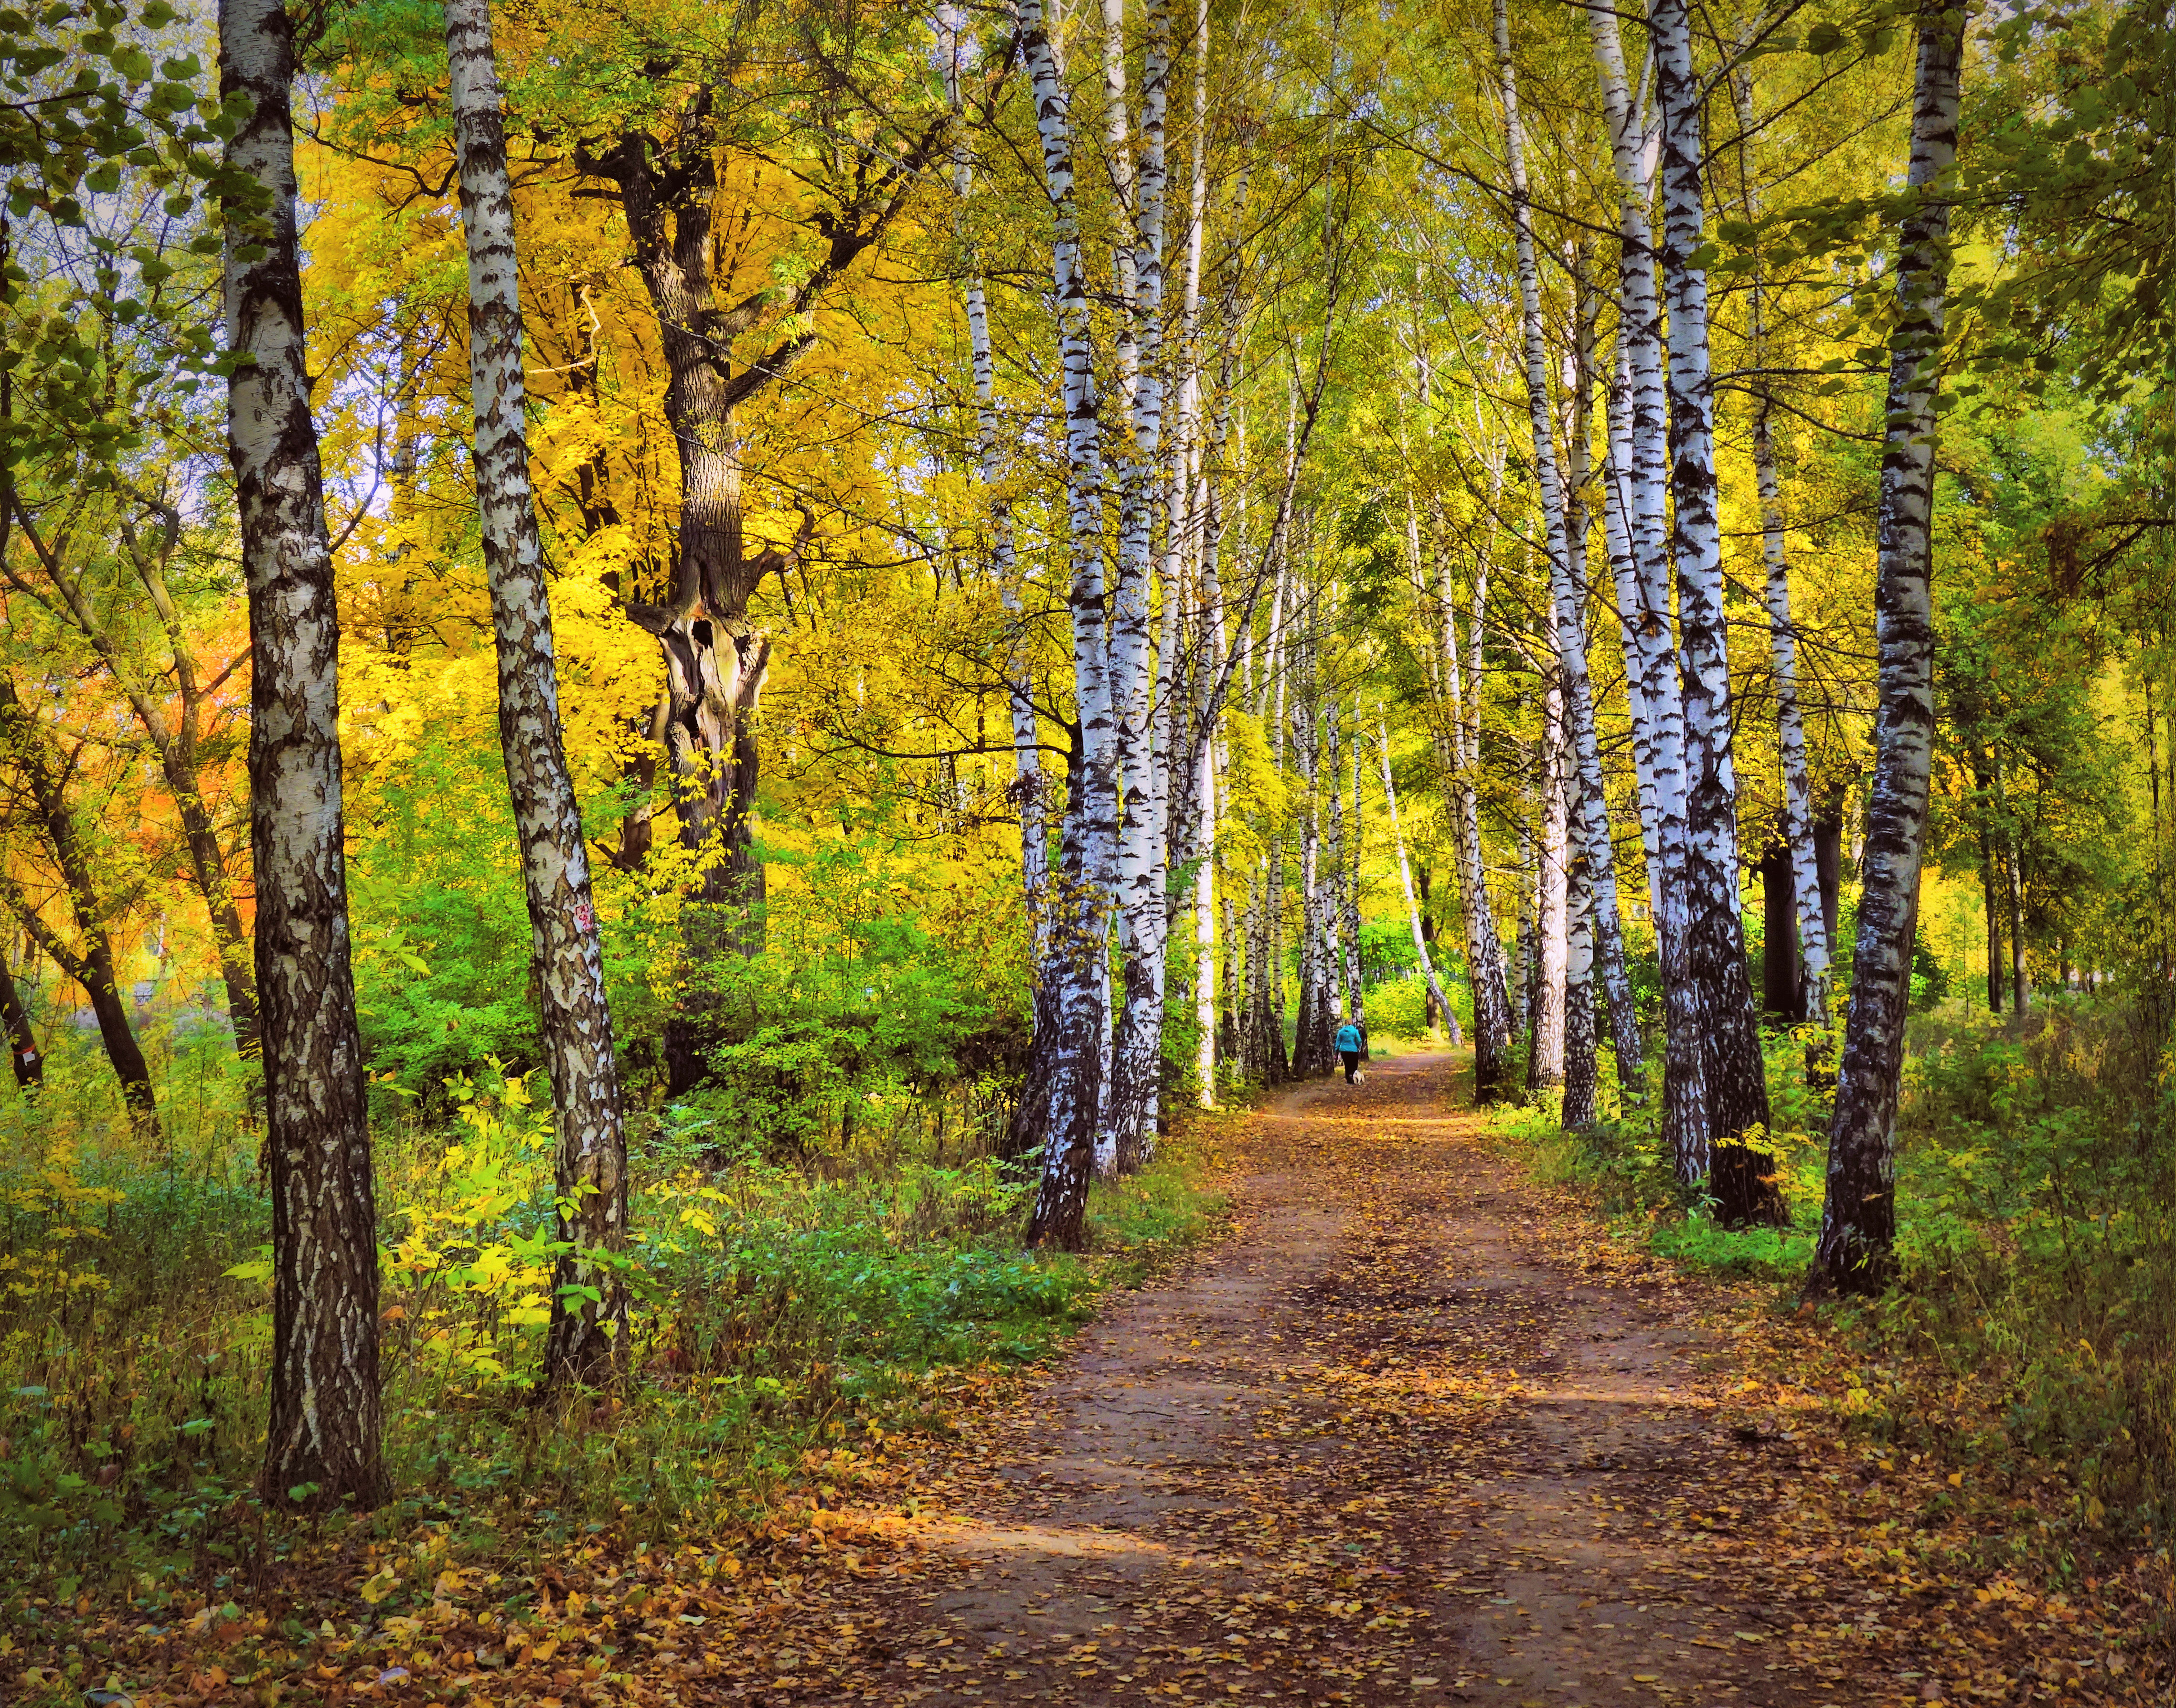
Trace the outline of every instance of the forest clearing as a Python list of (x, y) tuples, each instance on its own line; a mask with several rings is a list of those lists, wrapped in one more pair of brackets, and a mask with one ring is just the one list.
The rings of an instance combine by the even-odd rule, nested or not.
[(2141, 1704), (2176, 1694), (2176, 41), (2165, 1), (1410, 0), (56, 0), (0, 12), (0, 1700), (41, 1705), (1115, 1700)]

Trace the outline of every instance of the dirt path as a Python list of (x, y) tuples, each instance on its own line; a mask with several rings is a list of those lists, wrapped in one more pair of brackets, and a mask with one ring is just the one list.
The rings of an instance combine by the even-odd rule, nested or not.
[(1214, 1700), (1238, 1702), (1809, 1703), (1863, 1699), (1835, 1674), (1806, 1676), (1783, 1653), (1788, 1616), (1713, 1542), (1738, 1518), (1733, 1493), (1751, 1449), (1718, 1423), (1690, 1306), (1662, 1284), (1603, 1286), (1547, 1256), (1536, 1202), (1481, 1145), (1447, 1057), (1378, 1062), (1363, 1087), (1314, 1085), (1284, 1097), (1258, 1119), (1237, 1196), (1238, 1232), (1174, 1281), (1117, 1303), (1084, 1337), (1075, 1358), (950, 1491), (928, 1537), (940, 1564), (917, 1583), (873, 1586), (835, 1602), (824, 1700), (911, 1702)]

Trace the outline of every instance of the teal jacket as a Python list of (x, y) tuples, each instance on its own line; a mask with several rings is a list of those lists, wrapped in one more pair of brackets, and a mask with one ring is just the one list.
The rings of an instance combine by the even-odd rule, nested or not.
[(1358, 1028), (1349, 1022), (1339, 1026), (1335, 1037), (1335, 1047), (1341, 1052), (1351, 1051), (1357, 1052), (1363, 1047), (1362, 1036)]

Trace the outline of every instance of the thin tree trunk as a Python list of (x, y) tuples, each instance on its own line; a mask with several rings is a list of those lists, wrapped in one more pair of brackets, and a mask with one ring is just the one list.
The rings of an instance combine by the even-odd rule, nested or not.
[(44, 1061), (32, 1025), (3, 949), (0, 951), (0, 1025), (3, 1025), (10, 1043), (12, 1067), (20, 1091), (28, 1091), (42, 1085)]
[(1997, 900), (1998, 868), (1988, 838), (1983, 830), (1979, 836), (1979, 845), (1983, 906), (1987, 931), (1987, 1001), (1990, 1014), (1999, 1015), (2004, 1009), (2004, 965), (2002, 913)]
[(1773, 1156), (1747, 1144), (1747, 1134), (1765, 1133), (1770, 1115), (1757, 1015), (1747, 971), (1739, 897), (1731, 699), (1713, 431), (1714, 402), (1705, 272), (1700, 258), (1705, 242), (1703, 90), (1695, 68), (1688, 0), (1656, 0), (1651, 12), (1662, 120), (1661, 168), (1665, 232), (1662, 263), (1667, 313), (1667, 367), (1674, 525), (1671, 544), (1677, 570), (1688, 805), (1686, 855), (1689, 978), (1695, 988), (1711, 1143), (1710, 1191), (1726, 1224), (1781, 1223), (1788, 1213), (1774, 1182)]
[(380, 1450), (378, 1234), (363, 1063), (350, 954), (338, 720), (338, 617), (304, 344), (291, 105), (295, 57), (294, 24), (279, 0), (223, 0), (218, 19), (221, 99), (248, 112), (225, 148), (227, 171), (264, 193), (259, 209), (235, 195), (225, 203), (224, 319), (232, 354), (227, 425), (253, 653), (250, 759), (257, 986), (261, 1005), (275, 1264), (271, 1387), (261, 1492), (268, 1500), (317, 1509), (372, 1509), (390, 1494)]
[(2013, 833), (2005, 862), (2008, 889), (2012, 1012), (2021, 1018), (2030, 1011), (2031, 998), (2023, 941), (2023, 896), (2021, 860), (2016, 838)]
[(1875, 754), (1849, 1004), (1831, 1137), (1823, 1223), (1808, 1287), (1865, 1294), (1884, 1290), (1895, 1274), (1895, 1139), (1935, 725), (1934, 639), (1930, 580), (1936, 413), (1949, 263), (1950, 204), (1939, 197), (1955, 162), (1965, 13), (1940, 0), (1923, 0), (1918, 16), (1909, 187), (1915, 202), (1900, 231), (1878, 535), (1877, 637), (1880, 663)]
[(1538, 834), (1535, 846), (1536, 872), (1531, 1004), (1532, 1048), (1529, 1061), (1528, 1089), (1534, 1091), (1562, 1085), (1564, 1068), (1569, 834), (1566, 814), (1564, 695), (1560, 683), (1553, 677), (1544, 694)]
[[(1831, 1025), (1830, 944), (1820, 907), (1807, 745), (1798, 688), (1796, 634), (1792, 617), (1785, 518), (1772, 434), (1773, 397), (1765, 379), (1760, 383), (1752, 436), (1753, 456), (1760, 503), (1778, 743), (1784, 781), (1784, 835), (1796, 914), (1798, 991), (1791, 1010), (1798, 1020), (1825, 1030)], [(1766, 286), (1756, 268), (1750, 289), (1751, 358), (1756, 371), (1767, 368)], [(1751, 76), (1741, 71), (1730, 78), (1744, 155), (1755, 130)], [(1760, 196), (1749, 163), (1741, 166), (1748, 221), (1758, 221), (1760, 213)]]
[[(163, 1139), (150, 1072), (131, 1021), (126, 993), (121, 989), (94, 854), (83, 845), (65, 790), (66, 764), (51, 748), (49, 734), (22, 704), (11, 676), (0, 672), (0, 744), (18, 770), (58, 873), (76, 932), (73, 946), (50, 928), (11, 874), (0, 868), (0, 895), (35, 944), (84, 992), (132, 1121), (144, 1135), (158, 1143)], [(24, 1063), (19, 1053), (17, 1072), (19, 1078)]]
[(1620, 1095), (1629, 1106), (1645, 1101), (1645, 1065), (1636, 1003), (1625, 960), (1618, 882), (1587, 653), (1588, 579), (1594, 357), (1600, 301), (1590, 286), (1585, 248), (1580, 244), (1571, 253), (1575, 292), (1575, 344), (1565, 366), (1570, 405), (1564, 500), (1567, 582), (1573, 600), (1569, 637), (1559, 598), (1558, 617), (1559, 666), (1567, 680), (1572, 791), (1567, 808), (1586, 885), (1587, 933), (1592, 976), (1604, 994)]
[(445, 12), (453, 113), (470, 280), (470, 349), (476, 434), (473, 463), (498, 658), (500, 735), (522, 862), (545, 1047), (555, 1100), (555, 1193), (562, 1205), (557, 1233), (574, 1248), (557, 1260), (547, 1347), (547, 1381), (555, 1385), (601, 1384), (625, 1372), (627, 1295), (612, 1258), (626, 1245), (628, 1188), (623, 1116), (587, 852), (558, 706), (554, 636), (529, 469), (514, 213), (487, 0), (447, 0)]
[(1368, 1040), (1361, 931), (1360, 897), (1364, 853), (1364, 821), (1363, 804), (1364, 721), (1356, 698), (1356, 718), (1350, 738), (1352, 786), (1352, 829), (1350, 857), (1344, 891), (1346, 980), (1349, 995), (1350, 1019), (1361, 1032), (1363, 1058), (1373, 1058)]
[(1424, 978), (1432, 1005), (1443, 1015), (1449, 1044), (1456, 1048), (1462, 1041), (1459, 1023), (1433, 966), (1401, 827), (1395, 791), (1386, 721), (1378, 722), (1385, 809), (1418, 964)]
[(1051, 969), (1038, 991), (1036, 1042), (1022, 1107), (1028, 1145), (1042, 1146), (1042, 1173), (1027, 1233), (1028, 1243), (1077, 1250), (1085, 1242), (1086, 1199), (1103, 1091), (1102, 1053), (1107, 1019), (1108, 926), (1118, 778), (1103, 607), (1101, 430), (1090, 340), (1090, 302), (1074, 186), (1074, 141), (1067, 91), (1058, 69), (1042, 0), (1021, 0), (1022, 51), (1032, 79), (1047, 187), (1056, 216), (1053, 252), (1066, 428), (1073, 650), (1081, 755), (1064, 824), (1060, 876), (1052, 903)]
[[(1009, 791), (1020, 821), (1022, 895), (1031, 946), (1031, 978), (1040, 982), (1048, 959), (1048, 804), (1027, 661), (1027, 627), (1020, 588), (1011, 501), (1004, 490), (1004, 461), (1000, 436), (1001, 419), (995, 398), (995, 367), (984, 280), (977, 256), (965, 289), (976, 403), (977, 478), (989, 496), (989, 568), (1006, 614), (1004, 671), (1013, 738), (1014, 778)], [(948, 62), (948, 96), (955, 116), (960, 110), (960, 37), (955, 20)], [(971, 167), (964, 143), (954, 151), (953, 183), (955, 198), (964, 204), (971, 190)]]
[[(1590, 863), (1583, 840), (1575, 839), (1571, 846), (1568, 878), (1564, 1047), (1564, 1071), (1560, 1119), (1564, 1128), (1576, 1131), (1591, 1126), (1596, 1119), (1598, 1085), (1598, 1027), (1594, 975), (1596, 900)], [(1566, 787), (1575, 793), (1580, 786), (1575, 773), (1566, 775)]]

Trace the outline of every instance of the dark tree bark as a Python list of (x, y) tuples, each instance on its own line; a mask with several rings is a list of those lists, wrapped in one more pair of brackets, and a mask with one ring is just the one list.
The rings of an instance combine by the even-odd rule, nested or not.
[(448, 0), (445, 14), (464, 227), (469, 261), (475, 478), (496, 639), (502, 744), (522, 860), (543, 1036), (554, 1095), (556, 1194), (563, 1204), (558, 1235), (575, 1248), (557, 1261), (546, 1362), (547, 1386), (601, 1384), (624, 1372), (627, 1341), (627, 1292), (609, 1258), (627, 1239), (627, 1139), (582, 820), (567, 761), (557, 694), (555, 644), (529, 466), (514, 213), (487, 0)]
[(250, 755), (257, 971), (264, 1047), (275, 1263), (272, 1377), (262, 1492), (268, 1500), (314, 1509), (376, 1507), (390, 1494), (380, 1450), (377, 1229), (363, 1059), (356, 1009), (345, 883), (341, 765), (338, 732), (338, 623), (317, 435), (311, 415), (297, 242), (291, 95), (296, 48), (293, 23), (278, 0), (222, 0), (218, 18), (222, 101), (239, 101), (249, 115), (226, 145), (227, 171), (257, 195), (231, 191), (224, 203), (226, 322), (231, 351), (242, 359), (229, 378), (228, 443), (237, 494), (253, 655)]
[(2005, 982), (2003, 913), (1997, 895), (1999, 869), (1988, 836), (1983, 832), (1979, 839), (1980, 861), (1986, 927), (1987, 963), (1986, 994), (1989, 1013), (1999, 1015), (2002, 1012)]
[(42, 1084), (44, 1058), (11, 969), (8, 966), (4, 952), (0, 952), (0, 1024), (3, 1024), (10, 1042), (12, 1066), (20, 1090), (27, 1091)]
[(1763, 890), (1763, 998), (1765, 1009), (1774, 1017), (1795, 1024), (1805, 1020), (1806, 1011), (1797, 943), (1796, 909), (1797, 899), (1792, 849), (1786, 843), (1774, 843), (1764, 851), (1760, 868)]
[(1879, 519), (1876, 607), (1880, 689), (1875, 754), (1852, 985), (1829, 1151), (1824, 1219), (1808, 1289), (1871, 1295), (1886, 1287), (1895, 1274), (1895, 1138), (1932, 761), (1935, 717), (1931, 559), (1936, 409), (1950, 258), (1950, 204), (1941, 194), (1955, 162), (1965, 13), (1940, 0), (1923, 0), (1918, 15), (1908, 211), (1900, 232)]
[[(810, 317), (862, 254), (879, 243), (926, 173), (942, 162), (951, 114), (940, 109), (918, 133), (884, 127), (862, 144), (850, 191), (808, 220), (824, 242), (802, 281), (783, 291), (770, 281), (733, 302), (724, 301), (717, 276), (719, 166), (728, 143), (717, 111), (739, 64), (679, 65), (694, 86), (663, 135), (631, 130), (598, 150), (576, 149), (579, 170), (614, 184), (655, 318), (669, 382), (663, 403), (681, 465), (678, 557), (661, 596), (629, 600), (627, 614), (660, 644), (667, 692), (643, 723), (670, 774), (681, 844), (706, 855), (687, 949), (697, 966), (730, 953), (759, 951), (765, 876), (752, 846), (761, 755), (753, 722), (772, 644), (750, 621), (748, 601), (766, 575), (791, 568), (813, 526), (808, 514), (792, 547), (748, 552), (743, 533), (744, 458), (737, 412), (774, 389), (820, 340)], [(716, 1028), (699, 992), (666, 1028), (668, 1090), (683, 1090), (705, 1075)], [(647, 799), (637, 800), (623, 824), (617, 863), (630, 870), (645, 864), (655, 835)], [(840, 100), (859, 101), (819, 52), (811, 54), (811, 74), (832, 78)], [(659, 761), (654, 756), (636, 765), (629, 781), (646, 796)], [(760, 353), (741, 359), (743, 341), (760, 342)]]
[(91, 851), (84, 846), (65, 787), (66, 766), (46, 732), (21, 704), (12, 677), (0, 672), (0, 745), (14, 768), (66, 895), (75, 933), (73, 944), (50, 927), (13, 875), (0, 868), (0, 896), (41, 949), (84, 989), (132, 1119), (141, 1131), (156, 1140), (160, 1130), (150, 1071), (133, 1026), (126, 993), (118, 984), (116, 958), (107, 927), (107, 907), (97, 883)]

